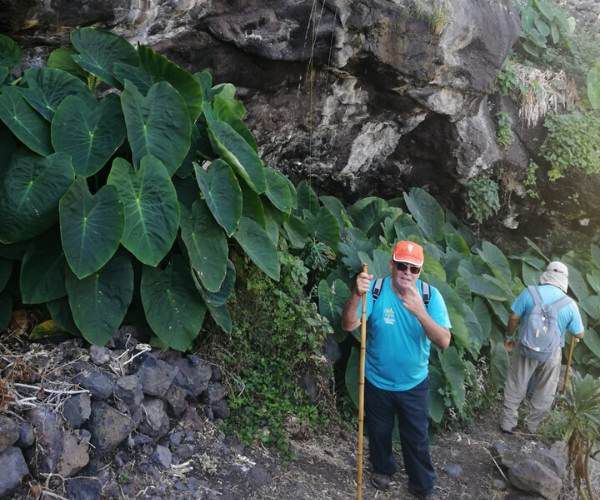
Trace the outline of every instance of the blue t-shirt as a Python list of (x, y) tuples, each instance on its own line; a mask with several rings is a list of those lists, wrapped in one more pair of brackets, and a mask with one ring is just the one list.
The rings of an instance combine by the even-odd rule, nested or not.
[[(375, 280), (366, 296), (367, 312), (367, 339), (365, 375), (369, 382), (381, 389), (392, 391), (406, 391), (418, 385), (427, 377), (431, 342), (417, 318), (405, 308), (403, 302), (394, 292), (390, 277), (385, 277), (379, 297), (373, 302), (372, 292)], [(446, 306), (442, 296), (436, 288), (430, 285), (430, 299), (427, 310), (432, 319), (441, 326), (447, 328), (451, 327)], [(422, 296), (422, 281), (417, 279), (417, 289)], [(361, 316), (361, 302), (359, 302), (357, 315)]]
[[(564, 340), (565, 332), (568, 331), (573, 334), (578, 334), (584, 331), (582, 320), (579, 309), (575, 301), (571, 301), (571, 303), (565, 306), (559, 311), (557, 321), (562, 340), (564, 346)], [(526, 287), (514, 301), (512, 305), (512, 311), (518, 316), (524, 319), (520, 321), (526, 321), (524, 317), (530, 312), (534, 305), (533, 299), (529, 291)], [(555, 302), (566, 295), (564, 292), (557, 287), (552, 285), (539, 285), (537, 288), (544, 304), (547, 304)]]

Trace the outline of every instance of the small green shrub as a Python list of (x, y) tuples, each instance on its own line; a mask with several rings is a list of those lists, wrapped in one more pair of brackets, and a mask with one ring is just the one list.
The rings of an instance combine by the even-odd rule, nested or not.
[(537, 190), (537, 173), (539, 166), (534, 161), (530, 161), (527, 170), (525, 179), (523, 183), (526, 189), (526, 192), (528, 196), (534, 199), (539, 199), (539, 193)]
[(500, 94), (506, 96), (511, 94), (514, 90), (518, 89), (519, 85), (517, 75), (513, 64), (511, 60), (507, 59), (501, 69), (498, 73), (496, 79), (496, 85)]
[(440, 35), (443, 31), (447, 24), (449, 13), (444, 1), (436, 5), (431, 6), (428, 2), (423, 2), (423, 0), (416, 0), (410, 9), (409, 14), (414, 17), (428, 22), (432, 34), (436, 35)]
[[(276, 283), (258, 271), (257, 267), (236, 263), (236, 268), (241, 269), (234, 299), (230, 302), (233, 326), (230, 336), (215, 335), (213, 344), (214, 356), (224, 369), (231, 387), (229, 401), (232, 414), (225, 424), (226, 431), (237, 434), (246, 445), (257, 442), (276, 447), (285, 453), (289, 451), (287, 424), (291, 418), (308, 428), (324, 424), (331, 415), (334, 407), (333, 398), (329, 392), (328, 383), (332, 376), (321, 352), (325, 338), (332, 331), (328, 321), (318, 314), (317, 307), (303, 291), (307, 281), (308, 270), (300, 259), (285, 252), (279, 252), (282, 274), (280, 283)], [(312, 404), (300, 383), (301, 376), (311, 373), (317, 382), (321, 396), (317, 404)]]
[(501, 147), (505, 149), (509, 147), (513, 141), (512, 124), (512, 120), (510, 116), (507, 112), (499, 112), (496, 114), (497, 122), (497, 131), (496, 136), (497, 142)]
[(600, 380), (589, 375), (582, 377), (578, 374), (574, 373), (572, 384), (564, 399), (567, 424), (564, 437), (568, 444), (569, 466), (574, 475), (580, 497), (589, 500), (598, 497), (593, 495), (589, 474), (589, 457), (594, 447), (600, 440)]
[(549, 133), (541, 149), (542, 156), (550, 163), (549, 178), (553, 181), (565, 175), (571, 169), (575, 168), (587, 174), (595, 174), (600, 173), (600, 114), (596, 112), (584, 113), (577, 112), (563, 115), (553, 114), (548, 116), (544, 124)]
[(485, 177), (470, 180), (467, 184), (467, 207), (468, 215), (478, 223), (481, 223), (498, 212), (500, 208), (500, 204), (498, 192), (498, 185), (494, 180)]
[(539, 429), (539, 434), (545, 441), (552, 442), (558, 441), (563, 439), (566, 433), (568, 424), (568, 417), (564, 410), (557, 406), (550, 412), (541, 425)]

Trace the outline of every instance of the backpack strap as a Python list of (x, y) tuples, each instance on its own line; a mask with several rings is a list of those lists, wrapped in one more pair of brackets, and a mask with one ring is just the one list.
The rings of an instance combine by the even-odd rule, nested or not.
[(571, 303), (572, 299), (569, 296), (565, 295), (550, 305), (552, 309), (555, 313), (557, 313), (564, 307)]
[(374, 286), (372, 291), (372, 295), (373, 301), (377, 300), (380, 294), (382, 287), (384, 279), (385, 278), (380, 278), (375, 281)]
[(535, 306), (536, 305), (543, 305), (543, 301), (539, 292), (538, 288), (535, 286), (528, 286), (528, 289), (532, 297)]
[(426, 307), (429, 303), (431, 297), (430, 294), (430, 285), (426, 282), (422, 281), (422, 295), (423, 301)]

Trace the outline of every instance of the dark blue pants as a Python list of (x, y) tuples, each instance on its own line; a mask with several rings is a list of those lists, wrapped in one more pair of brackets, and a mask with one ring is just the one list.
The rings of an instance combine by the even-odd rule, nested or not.
[(428, 378), (412, 389), (405, 391), (388, 391), (377, 388), (366, 380), (365, 387), (366, 427), (369, 440), (370, 458), (374, 472), (391, 476), (397, 469), (392, 450), (392, 434), (395, 415), (399, 421), (399, 430), (404, 464), (409, 480), (409, 488), (412, 492), (420, 494), (429, 494), (433, 489), (435, 475), (429, 451), (428, 430), (428, 402), (429, 382)]

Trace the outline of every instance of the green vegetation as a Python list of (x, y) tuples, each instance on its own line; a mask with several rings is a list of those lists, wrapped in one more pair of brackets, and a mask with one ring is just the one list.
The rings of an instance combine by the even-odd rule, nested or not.
[(589, 175), (600, 173), (600, 114), (596, 112), (581, 113), (577, 112), (568, 114), (550, 114), (544, 123), (548, 131), (547, 137), (541, 148), (542, 155), (551, 167), (548, 173), (551, 180), (562, 178), (570, 169), (577, 169)]
[(414, 0), (414, 2), (410, 8), (410, 15), (418, 19), (422, 19), (428, 23), (432, 34), (436, 35), (440, 35), (443, 31), (447, 24), (449, 12), (445, 2), (445, 0), (439, 0), (436, 2), (425, 2), (422, 0)]
[(595, 446), (600, 443), (600, 380), (589, 375), (583, 377), (575, 372), (566, 394), (560, 397), (557, 404), (540, 430), (545, 438), (553, 441), (562, 440), (568, 443), (569, 468), (574, 475), (580, 498), (591, 500), (595, 497), (592, 492), (589, 475), (589, 459)]
[[(108, 341), (129, 313), (147, 323), (161, 345), (184, 351), (191, 348), (208, 313), (225, 332), (231, 331), (231, 319), (225, 306), (235, 281), (235, 268), (229, 257), (231, 251), (244, 253), (266, 274), (277, 281), (280, 271), (276, 245), (285, 220), (295, 205), (295, 189), (285, 176), (264, 165), (257, 154), (255, 141), (243, 122), (246, 112), (230, 84), (214, 85), (207, 70), (193, 75), (147, 47), (135, 47), (112, 33), (85, 28), (71, 32), (72, 48), (53, 51), (47, 67), (28, 69), (22, 77), (11, 81), (9, 69), (20, 62), (20, 49), (10, 38), (0, 35), (0, 65), (2, 69), (0, 93), (0, 164), (0, 260), (3, 271), (1, 306), (2, 328), (6, 325), (13, 301), (46, 307), (56, 327), (101, 345)], [(14, 268), (19, 281), (8, 282)]]
[(537, 172), (539, 167), (534, 161), (530, 161), (528, 166), (527, 171), (526, 177), (523, 183), (526, 189), (526, 192), (528, 196), (534, 199), (539, 199), (539, 193), (537, 190)]
[(496, 85), (501, 95), (506, 96), (510, 95), (513, 92), (518, 89), (519, 85), (517, 75), (515, 70), (514, 65), (509, 57), (504, 63), (503, 67), (498, 73), (496, 79)]
[[(414, 189), (391, 201), (369, 196), (347, 207), (334, 196), (318, 196), (306, 181), (294, 187), (285, 176), (262, 164), (252, 135), (243, 122), (245, 111), (231, 84), (214, 84), (207, 70), (193, 75), (144, 46), (135, 48), (117, 36), (85, 27), (72, 33), (73, 50), (60, 49), (49, 58), (49, 67), (32, 69), (14, 80), (9, 70), (20, 61), (20, 50), (9, 38), (0, 37), (0, 218), (0, 321), (5, 327), (14, 305), (44, 309), (51, 324), (98, 344), (106, 343), (124, 320), (148, 325), (159, 344), (181, 350), (192, 349), (200, 331), (214, 358), (225, 368), (232, 412), (229, 428), (247, 442), (258, 440), (284, 449), (291, 417), (309, 427), (328, 418), (331, 408), (330, 373), (320, 351), (324, 339), (332, 330), (338, 341), (352, 340), (340, 328), (340, 312), (363, 262), (377, 278), (387, 274), (390, 250), (396, 239), (412, 239), (425, 245), (427, 256), (422, 277), (440, 290), (446, 301), (453, 326), (453, 344), (446, 350), (431, 349), (431, 418), (438, 424), (468, 418), (490, 399), (505, 375), (507, 357), (502, 342), (511, 301), (524, 285), (535, 283), (548, 258), (532, 243), (524, 254), (507, 256), (495, 245), (478, 239), (423, 189)], [(572, 289), (589, 325), (582, 343), (574, 358), (579, 370), (600, 375), (600, 338), (595, 330), (600, 319), (600, 249), (592, 245), (590, 256), (563, 256), (571, 266)], [(467, 185), (470, 216), (480, 224), (499, 210), (498, 185), (491, 179), (479, 178)], [(349, 396), (355, 398), (358, 351), (354, 342), (345, 376)], [(311, 402), (298, 381), (309, 374), (324, 397)]]
[[(529, 0), (520, 4), (522, 25), (521, 40), (514, 58), (506, 62), (497, 79), (497, 85), (502, 95), (512, 94), (521, 108), (520, 113), (527, 126), (537, 125), (543, 117), (548, 134), (540, 150), (540, 155), (550, 180), (555, 181), (575, 170), (588, 175), (600, 174), (600, 125), (598, 111), (600, 107), (600, 40), (597, 35), (576, 27), (575, 19), (551, 0)], [(501, 137), (499, 128), (499, 143), (509, 138), (504, 133)], [(526, 183), (532, 181), (528, 171)]]
[(472, 179), (466, 184), (467, 192), (467, 210), (470, 217), (480, 224), (499, 211), (500, 207), (498, 184), (492, 179), (485, 177)]
[(512, 129), (512, 120), (509, 114), (505, 112), (499, 112), (496, 114), (497, 124), (497, 132), (496, 134), (497, 142), (501, 147), (505, 149), (509, 147), (512, 143), (514, 139)]
[[(332, 379), (332, 371), (321, 352), (326, 336), (332, 332), (329, 322), (319, 314), (316, 305), (304, 292), (309, 271), (300, 259), (284, 251), (278, 254), (281, 262), (281, 281), (277, 284), (257, 270), (255, 266), (242, 263), (236, 266), (242, 270), (238, 275), (238, 285), (230, 306), (233, 322), (232, 332), (224, 336), (218, 333), (213, 340), (214, 357), (225, 370), (231, 385), (229, 404), (233, 415), (225, 422), (228, 432), (236, 433), (245, 444), (259, 441), (266, 445), (274, 445), (284, 452), (288, 451), (288, 426), (310, 429), (317, 424), (321, 425), (334, 414), (334, 401), (328, 384)], [(302, 387), (301, 380), (307, 376), (315, 383), (318, 400), (312, 402)]]
[(574, 474), (577, 487), (581, 497), (590, 500), (594, 499), (589, 476), (589, 458), (595, 445), (600, 442), (600, 380), (588, 375), (583, 378), (575, 374), (572, 386), (570, 387), (567, 395), (565, 412), (567, 419), (565, 438), (568, 444), (569, 454), (569, 465)]
[(575, 30), (575, 19), (567, 15), (567, 13), (550, 1), (546, 0), (530, 0), (525, 4), (521, 10), (521, 15), (522, 31), (521, 36), (523, 40), (521, 47), (528, 56), (535, 59), (540, 59), (545, 50), (549, 47), (561, 47), (568, 46), (570, 38)]

